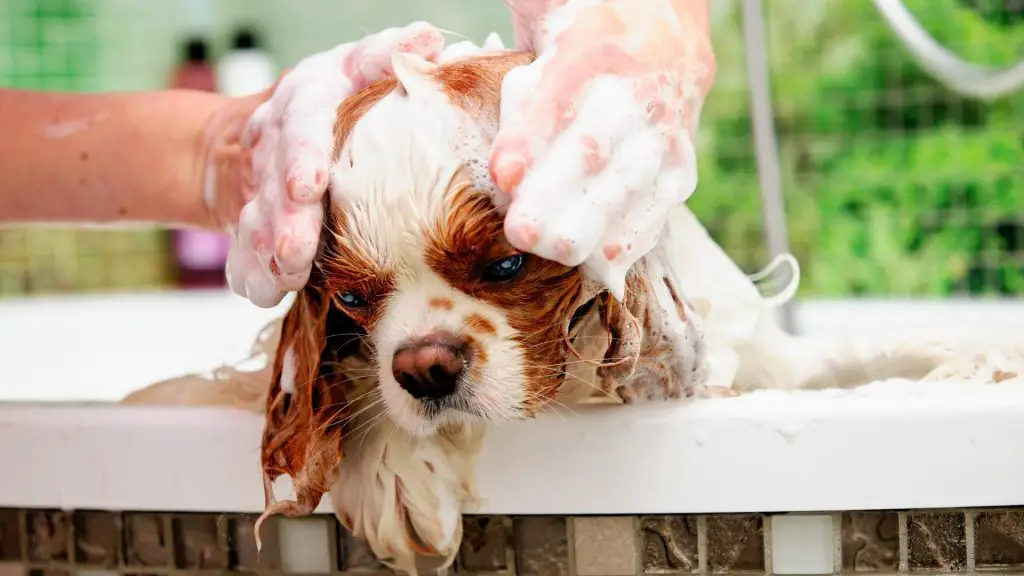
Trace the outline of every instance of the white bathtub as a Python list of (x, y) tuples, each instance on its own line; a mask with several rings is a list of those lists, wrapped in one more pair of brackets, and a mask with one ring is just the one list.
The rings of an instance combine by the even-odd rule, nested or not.
[[(606, 515), (833, 512), (857, 510), (968, 509), (1024, 505), (1024, 453), (1015, 446), (1024, 435), (1024, 385), (890, 387), (872, 392), (761, 393), (735, 399), (624, 408), (581, 409), (496, 427), (488, 436), (478, 470), (483, 514)], [(105, 404), (149, 383), (243, 357), (257, 331), (281, 310), (260, 310), (224, 292), (197, 292), (0, 301), (0, 463), (0, 508), (259, 512), (263, 505), (257, 458), (262, 421), (258, 415), (217, 409), (129, 408)], [(810, 302), (798, 307), (797, 321), (806, 333), (829, 333), (841, 327), (867, 331), (882, 326), (918, 328), (971, 324), (1009, 331), (1024, 327), (1024, 306), (1020, 303)], [(820, 524), (826, 543), (808, 537), (806, 529), (779, 529), (766, 546), (784, 555), (787, 537), (806, 559), (824, 554), (834, 564), (839, 526), (830, 520)]]

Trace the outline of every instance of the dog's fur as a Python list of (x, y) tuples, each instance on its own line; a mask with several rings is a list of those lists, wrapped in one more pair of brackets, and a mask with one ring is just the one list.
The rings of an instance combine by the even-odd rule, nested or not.
[[(719, 248), (685, 205), (677, 207), (657, 248), (632, 269), (621, 303), (586, 280), (577, 269), (529, 257), (519, 277), (498, 283), (481, 280), (480, 269), (514, 252), (502, 236), (503, 201), (488, 182), (483, 153), (496, 130), (501, 78), (510, 68), (529, 62), (529, 54), (503, 52), (463, 58), (438, 66), (396, 55), (395, 79), (372, 86), (341, 104), (335, 129), (337, 158), (324, 208), (324, 234), (313, 275), (281, 323), (260, 337), (254, 355), (276, 350), (274, 364), (252, 373), (222, 370), (212, 381), (186, 378), (155, 385), (126, 398), (125, 403), (227, 404), (267, 412), (262, 451), (269, 513), (308, 514), (328, 490), (340, 522), (398, 568), (414, 571), (417, 553), (453, 558), (461, 539), (461, 511), (473, 503), (473, 460), (482, 439), (484, 422), (529, 417), (560, 395), (563, 403), (595, 397), (613, 402), (714, 394), (714, 390), (849, 386), (880, 378), (923, 376), (949, 363), (955, 349), (946, 343), (856, 346), (799, 339), (777, 328), (773, 307), (793, 294), (768, 300)], [(392, 356), (405, 342), (440, 332), (453, 335), (471, 351), (459, 389), (449, 402), (430, 406), (404, 392), (392, 372)], [(296, 500), (275, 502), (269, 484), (279, 475), (290, 475), (296, 488)], [(355, 293), (365, 305), (348, 306), (341, 297)]]

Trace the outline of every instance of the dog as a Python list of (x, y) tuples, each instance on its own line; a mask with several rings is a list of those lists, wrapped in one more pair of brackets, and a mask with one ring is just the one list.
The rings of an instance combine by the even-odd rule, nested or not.
[[(459, 45), (459, 51), (437, 65), (400, 53), (394, 57), (394, 78), (371, 86), (340, 104), (335, 127), (335, 163), (324, 205), (324, 229), (313, 273), (283, 319), (260, 336), (252, 355), (275, 358), (257, 371), (222, 368), (210, 379), (188, 377), (151, 386), (126, 398), (124, 403), (225, 404), (266, 413), (262, 458), (268, 514), (310, 514), (327, 492), (340, 522), (390, 565), (415, 574), (418, 556), (440, 557), (444, 566), (453, 559), (461, 539), (461, 513), (474, 505), (473, 464), (488, 423), (531, 417), (553, 402), (600, 401), (618, 403), (686, 397), (728, 396), (735, 390), (852, 386), (882, 377), (925, 377), (952, 358), (956, 349), (944, 340), (931, 345), (822, 343), (788, 334), (776, 324), (773, 310), (795, 294), (800, 268), (791, 257), (779, 260), (792, 268), (790, 284), (776, 297), (766, 297), (717, 245), (684, 204), (675, 209), (656, 248), (630, 270), (623, 299), (615, 298), (579, 270), (514, 251), (501, 232), (506, 201), (491, 183), (486, 166), (488, 146), (496, 131), (502, 78), (513, 68), (531, 62), (531, 54), (496, 49), (483, 53)], [(282, 474), (292, 477), (295, 499), (276, 501), (271, 483)]]

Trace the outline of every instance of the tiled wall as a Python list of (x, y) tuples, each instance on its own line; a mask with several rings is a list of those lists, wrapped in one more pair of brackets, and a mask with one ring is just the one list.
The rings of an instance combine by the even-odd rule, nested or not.
[[(1024, 509), (772, 515), (561, 517), (466, 517), (463, 544), (457, 563), (448, 573), (484, 575), (583, 576), (623, 576), (637, 574), (712, 574), (951, 573), (1019, 573), (1024, 571)], [(387, 574), (361, 541), (352, 538), (331, 516), (298, 519), (273, 519), (265, 525), (263, 552), (257, 554), (253, 538), (253, 516), (234, 514), (75, 512), (0, 509), (0, 576), (83, 574), (89, 576), (184, 573), (337, 574)]]

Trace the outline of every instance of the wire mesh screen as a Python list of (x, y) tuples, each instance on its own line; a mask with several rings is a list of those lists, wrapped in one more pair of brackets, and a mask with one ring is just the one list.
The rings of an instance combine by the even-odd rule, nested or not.
[[(773, 0), (765, 2), (774, 112), (791, 247), (805, 269), (801, 295), (820, 297), (994, 295), (1024, 294), (1024, 94), (1018, 93), (990, 103), (960, 98), (924, 73), (880, 18), (870, 0)], [(492, 29), (510, 39), (507, 11), (500, 0), (417, 2), (409, 0), (305, 0), (296, 4), (264, 0), (183, 0), (156, 2), (129, 0), (5, 0), (0, 5), (0, 85), (47, 90), (100, 91), (165, 88), (179, 61), (184, 39), (198, 35), (210, 42), (213, 59), (224, 53), (231, 30), (241, 23), (258, 27), (273, 58), (283, 67), (307, 54), (388, 26), (422, 18), (480, 41)], [(731, 0), (712, 0), (719, 77), (703, 111), (699, 143), (700, 187), (689, 203), (719, 243), (747, 271), (758, 269), (767, 262), (751, 130), (750, 103), (739, 6)], [(177, 284), (179, 263), (168, 231), (85, 231), (34, 228), (0, 230), (0, 296), (54, 292), (167, 288)], [(991, 66), (1008, 66), (1024, 56), (1024, 3), (1017, 0), (913, 0), (904, 3), (936, 39), (966, 60)]]

